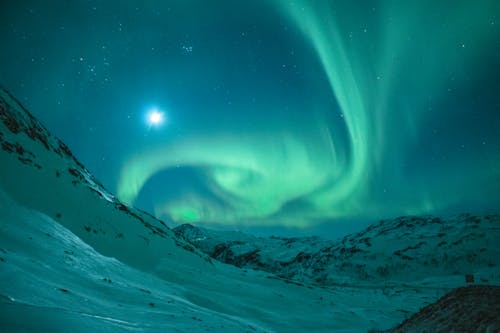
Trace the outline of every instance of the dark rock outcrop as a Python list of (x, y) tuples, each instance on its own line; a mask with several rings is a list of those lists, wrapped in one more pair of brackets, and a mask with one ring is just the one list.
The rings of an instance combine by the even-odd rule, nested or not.
[(437, 301), (423, 308), (417, 313), (392, 330), (386, 332), (395, 333), (431, 332), (435, 333), (444, 332), (467, 332), (471, 333), (500, 332), (500, 286), (480, 286), (478, 285), (459, 288), (455, 289), (444, 296)]

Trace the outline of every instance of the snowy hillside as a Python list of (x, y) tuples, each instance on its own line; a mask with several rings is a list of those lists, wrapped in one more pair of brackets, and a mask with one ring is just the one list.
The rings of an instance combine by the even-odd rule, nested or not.
[(209, 330), (216, 329), (221, 332), (246, 331), (250, 324), (214, 312), (189, 302), (181, 287), (129, 267), (115, 259), (102, 256), (71, 232), (49, 217), (39, 212), (20, 207), (4, 193), (0, 194), (0, 332), (31, 331), (57, 331), (96, 332), (107, 330), (116, 331), (139, 331), (144, 329), (163, 332), (175, 329), (182, 331), (194, 326)]
[[(471, 217), (433, 224), (419, 219), (412, 228), (408, 220), (399, 227), (396, 221), (384, 222), (362, 233), (348, 237), (338, 244), (314, 238), (285, 239), (275, 238), (265, 240), (237, 233), (219, 233), (186, 226), (178, 228), (175, 233), (162, 222), (142, 211), (124, 205), (98, 183), (63, 143), (53, 136), (6, 91), (0, 90), (0, 332), (58, 332), (365, 332), (371, 329), (387, 329), (394, 327), (422, 307), (435, 301), (456, 285), (464, 285), (462, 273), (477, 274), (493, 283), (498, 282), (498, 252), (492, 240), (498, 239), (498, 217), (481, 218), (478, 223)], [(435, 264), (431, 259), (440, 260), (430, 249), (449, 246), (459, 254), (448, 256), (449, 264)], [(416, 285), (384, 283), (383, 287), (373, 282), (383, 277), (386, 281), (408, 281), (412, 279), (429, 279), (433, 283)], [(376, 276), (378, 266), (395, 263), (386, 276)], [(234, 264), (228, 265), (212, 259), (204, 251), (216, 258)], [(344, 285), (338, 284), (350, 275), (354, 278)], [(411, 271), (412, 278), (405, 279), (405, 270)], [(369, 278), (357, 271), (359, 264)], [(181, 238), (181, 234), (201, 249)], [(396, 250), (413, 260), (397, 255)], [(404, 262), (412, 263), (402, 267), (397, 265)], [(241, 269), (233, 265), (258, 269)]]
[(316, 237), (300, 238), (258, 238), (232, 232), (217, 232), (186, 225), (175, 228), (174, 232), (187, 240), (213, 258), (236, 266), (267, 271), (288, 279), (325, 286), (342, 284), (346, 285), (375, 284), (396, 284), (421, 282), (431, 285), (438, 283), (435, 278), (444, 278), (448, 287), (463, 285), (466, 275), (472, 274), (479, 283), (500, 284), (500, 249), (497, 245), (500, 238), (500, 216), (496, 215), (482, 216), (460, 215), (444, 219), (429, 216), (419, 217), (404, 217), (379, 222), (358, 233), (344, 237), (341, 241), (327, 241)]
[(0, 186), (22, 205), (39, 211), (56, 220), (102, 254), (114, 257), (135, 267), (151, 269), (163, 259), (167, 259), (172, 250), (183, 246), (187, 251), (177, 251), (175, 260), (194, 261), (207, 260), (205, 256), (196, 251), (192, 246), (177, 238), (165, 224), (146, 213), (125, 205), (118, 201), (114, 196), (104, 189), (74, 156), (66, 145), (52, 135), (5, 90), (0, 89), (0, 161), (1, 165)]

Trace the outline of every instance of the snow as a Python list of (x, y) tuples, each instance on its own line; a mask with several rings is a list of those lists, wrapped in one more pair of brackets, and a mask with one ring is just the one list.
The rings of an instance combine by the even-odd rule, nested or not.
[[(417, 309), (425, 294), (415, 292), (402, 294), (395, 289), (390, 292), (367, 288), (322, 288), (289, 284), (262, 272), (241, 269), (219, 263), (211, 264), (201, 261), (196, 265), (164, 260), (151, 274), (130, 267), (115, 259), (103, 256), (53, 219), (37, 211), (21, 207), (3, 192), (0, 192), (0, 237), (2, 265), (0, 272), (0, 326), (11, 332), (29, 330), (61, 330), (68, 326), (77, 327), (77, 331), (166, 331), (188, 332), (193, 331), (243, 332), (252, 331), (300, 332), (306, 330), (329, 332), (336, 330), (357, 331), (362, 332), (373, 327), (388, 328), (406, 317), (397, 307)], [(23, 319), (11, 314), (22, 313)]]

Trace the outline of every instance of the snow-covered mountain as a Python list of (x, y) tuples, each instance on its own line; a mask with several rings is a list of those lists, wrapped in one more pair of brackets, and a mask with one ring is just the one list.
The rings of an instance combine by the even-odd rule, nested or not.
[(98, 182), (73, 155), (65, 144), (53, 136), (25, 109), (6, 91), (0, 88), (0, 131), (1, 161), (0, 184), (5, 191), (21, 204), (41, 212), (57, 221), (95, 249), (104, 255), (112, 256), (132, 266), (147, 269), (151, 268), (167, 256), (171, 248), (184, 247), (186, 251), (178, 251), (179, 260), (188, 261), (209, 260), (192, 246), (177, 238), (165, 224), (148, 214), (123, 204), (101, 186)]
[[(185, 226), (173, 231), (151, 215), (123, 204), (99, 184), (63, 143), (52, 135), (4, 89), (0, 91), (0, 332), (46, 331), (57, 332), (274, 332), (365, 332), (371, 329), (388, 329), (395, 326), (423, 306), (433, 302), (456, 285), (463, 285), (463, 272), (490, 279), (488, 283), (498, 283), (497, 249), (491, 241), (498, 237), (498, 218), (494, 216), (476, 223), (469, 217), (446, 222), (451, 229), (416, 226), (402, 226), (391, 229), (397, 222), (393, 221), (346, 238), (338, 244), (316, 238), (283, 239), (275, 238), (264, 240), (238, 233), (226, 234)], [(477, 253), (466, 266), (455, 272), (445, 264), (431, 271), (433, 260), (441, 260), (442, 252), (432, 254), (430, 248), (445, 248), (459, 244), (467, 254)], [(384, 281), (412, 281), (418, 284), (365, 283), (380, 280), (376, 273), (379, 265), (393, 263), (411, 262), (409, 266), (389, 268)], [(451, 265), (459, 266), (467, 261), (459, 255), (448, 257)], [(367, 273), (355, 275), (358, 265), (362, 265)], [(210, 256), (232, 263), (230, 265), (214, 260)], [(339, 285), (350, 273), (353, 279)], [(475, 230), (460, 231), (465, 224)], [(411, 274), (409, 278), (403, 278), (407, 269)], [(438, 229), (447, 234), (439, 237)], [(426, 242), (414, 249), (415, 243)], [(423, 267), (425, 257), (430, 264)], [(403, 238), (404, 230), (411, 233)]]
[(287, 279), (324, 286), (339, 285), (382, 284), (396, 284), (422, 282), (426, 280), (428, 284), (433, 284), (436, 278), (444, 278), (458, 286), (465, 282), (465, 275), (472, 275), (477, 282), (499, 284), (500, 280), (499, 270), (500, 264), (500, 249), (497, 245), (500, 239), (500, 215), (476, 216), (465, 214), (444, 219), (430, 216), (416, 217), (402, 217), (373, 224), (361, 232), (347, 236), (339, 241), (326, 241), (317, 237), (297, 238), (260, 238), (234, 232), (216, 232), (186, 224), (175, 228), (174, 232), (194, 245), (213, 258), (236, 266), (266, 271)]

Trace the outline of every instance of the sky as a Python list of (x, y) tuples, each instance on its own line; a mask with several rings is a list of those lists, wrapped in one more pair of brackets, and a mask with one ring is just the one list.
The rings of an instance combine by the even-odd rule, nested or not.
[(110, 190), (122, 200), (152, 213), (173, 225), (187, 222), (205, 226), (265, 229), (333, 232), (338, 226), (401, 215), (499, 212), (500, 196), (500, 3), (496, 0), (462, 1), (370, 1), (302, 0), (52, 1), (3, 1), (0, 5), (0, 84), (16, 96), (55, 135), (67, 143), (79, 160)]

